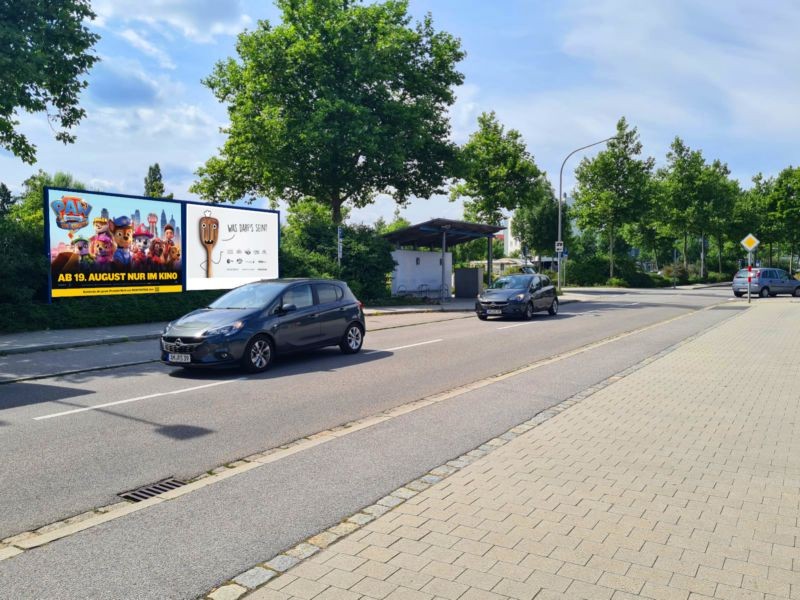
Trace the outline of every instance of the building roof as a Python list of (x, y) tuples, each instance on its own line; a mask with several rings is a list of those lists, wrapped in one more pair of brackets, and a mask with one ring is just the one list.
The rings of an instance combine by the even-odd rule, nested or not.
[(503, 231), (505, 227), (438, 218), (384, 234), (387, 240), (400, 246), (441, 246), (443, 232), (446, 233), (447, 246), (451, 246), (481, 238), (493, 237), (496, 233)]

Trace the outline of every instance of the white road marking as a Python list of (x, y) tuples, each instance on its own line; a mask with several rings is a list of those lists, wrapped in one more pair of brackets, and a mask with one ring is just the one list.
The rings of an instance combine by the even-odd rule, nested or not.
[(440, 342), (444, 339), (435, 339), (418, 343), (401, 346), (386, 349), (383, 351), (393, 351), (425, 345)]
[(80, 413), (133, 402), (171, 395), (179, 394), (236, 382), (245, 379), (244, 377), (222, 381), (165, 392), (156, 393), (127, 399), (86, 407), (55, 413), (45, 415), (33, 418), (33, 420), (43, 420)]
[(500, 327), (497, 328), (497, 330), (500, 330), (512, 328), (531, 324), (530, 322), (526, 322), (522, 323), (517, 324)]

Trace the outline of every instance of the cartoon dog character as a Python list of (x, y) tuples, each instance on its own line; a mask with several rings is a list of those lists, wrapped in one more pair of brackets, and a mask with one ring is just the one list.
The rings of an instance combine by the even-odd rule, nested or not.
[(166, 254), (165, 263), (167, 267), (171, 270), (180, 270), (180, 264), (181, 254), (179, 246), (173, 245), (169, 246)]
[(129, 268), (131, 264), (132, 256), (130, 249), (133, 241), (133, 225), (130, 218), (126, 216), (122, 216), (108, 221), (109, 232), (117, 246), (113, 259), (116, 266), (120, 267)]
[(73, 252), (77, 255), (78, 261), (78, 267), (83, 271), (88, 271), (94, 263), (94, 258), (91, 254), (89, 249), (90, 247), (90, 243), (87, 239), (80, 237), (72, 239), (72, 244)]
[(107, 233), (98, 234), (95, 244), (96, 251), (95, 258), (95, 263), (99, 270), (107, 271), (111, 268), (117, 248), (113, 239), (107, 234)]
[(143, 224), (139, 224), (133, 234), (133, 254), (132, 259), (134, 267), (140, 267), (146, 265), (147, 261), (147, 252), (154, 237), (149, 228), (145, 227)]
[(95, 234), (89, 238), (89, 253), (92, 255), (96, 254), (95, 243), (99, 235), (104, 233), (108, 233), (108, 219), (103, 217), (98, 217), (93, 220), (93, 226)]
[(163, 265), (165, 260), (164, 253), (164, 242), (159, 238), (154, 238), (152, 241), (148, 250), (148, 264), (155, 267), (159, 267)]

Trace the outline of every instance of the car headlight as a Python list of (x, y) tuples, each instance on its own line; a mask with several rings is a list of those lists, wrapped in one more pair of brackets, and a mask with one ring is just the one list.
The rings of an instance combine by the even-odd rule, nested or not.
[(244, 322), (240, 320), (228, 325), (211, 329), (205, 331), (203, 335), (207, 337), (222, 335), (230, 335), (239, 331), (243, 328)]
[(525, 294), (523, 293), (519, 293), (511, 298), (511, 301), (520, 302), (524, 300), (525, 298)]

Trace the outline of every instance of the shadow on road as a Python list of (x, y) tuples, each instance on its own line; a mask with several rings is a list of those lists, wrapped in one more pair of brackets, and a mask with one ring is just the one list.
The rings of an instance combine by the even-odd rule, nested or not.
[(65, 388), (54, 385), (47, 385), (32, 383), (12, 383), (0, 386), (0, 410), (5, 410), (47, 402), (56, 402), (69, 406), (73, 405), (62, 401), (69, 398), (97, 393), (91, 390)]

